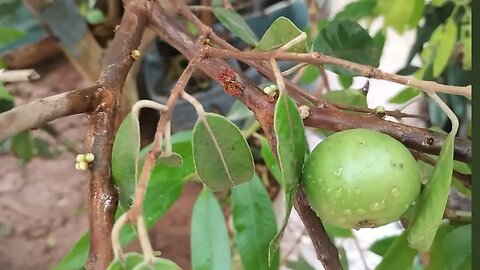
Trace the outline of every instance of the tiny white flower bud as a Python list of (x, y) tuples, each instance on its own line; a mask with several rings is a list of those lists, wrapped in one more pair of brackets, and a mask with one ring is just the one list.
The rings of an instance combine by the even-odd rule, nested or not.
[(85, 154), (78, 154), (76, 157), (76, 162), (80, 162), (85, 160)]
[(80, 161), (78, 164), (77, 162), (79, 170), (85, 171), (88, 170), (89, 166), (89, 164), (85, 161)]
[(93, 162), (95, 158), (94, 154), (92, 153), (87, 153), (85, 156), (85, 161), (89, 163)]

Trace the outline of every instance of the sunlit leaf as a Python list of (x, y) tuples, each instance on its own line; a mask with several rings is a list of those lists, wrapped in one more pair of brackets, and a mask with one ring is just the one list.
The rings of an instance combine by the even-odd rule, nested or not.
[(433, 63), (433, 76), (436, 78), (442, 73), (448, 64), (450, 60), (452, 52), (455, 46), (457, 38), (457, 25), (453, 19), (448, 19), (446, 23), (437, 27), (433, 33), (427, 45), (423, 50), (421, 54), (423, 60), (426, 64)]
[(198, 120), (193, 130), (193, 154), (197, 173), (201, 181), (212, 191), (220, 191), (245, 182), (252, 179), (254, 172), (253, 158), (250, 149), (241, 132), (236, 126), (221, 115), (211, 113), (207, 113), (204, 118)]
[(0, 47), (6, 45), (7, 45), (23, 37), (24, 35), (24, 33), (23, 32), (16, 29), (10, 28), (0, 27)]
[(154, 257), (152, 265), (150, 262), (143, 262), (134, 267), (132, 270), (182, 270), (177, 264), (172, 261), (171, 261), (167, 259)]
[(231, 256), (229, 239), (226, 225), (222, 210), (216, 198), (208, 189), (204, 188), (195, 202), (193, 209), (191, 227), (191, 250), (192, 270), (221, 270), (230, 269), (231, 265)]
[(258, 39), (255, 34), (248, 25), (243, 18), (243, 17), (233, 10), (222, 8), (224, 7), (214, 7), (214, 14), (222, 24), (229, 30), (240, 38), (245, 42), (253, 46), (257, 46), (258, 42)]
[(241, 256), (244, 269), (278, 269), (279, 259), (277, 253), (270, 268), (268, 265), (268, 249), (270, 241), (277, 232), (277, 228), (275, 214), (272, 207), (272, 203), (266, 190), (257, 175), (253, 180), (235, 187), (232, 190), (232, 206), (233, 224), (235, 232), (235, 240), (236, 246)]
[[(303, 32), (297, 28), (293, 22), (289, 19), (285, 17), (280, 17), (275, 20), (267, 30), (259, 42), (255, 49), (259, 51), (268, 51), (279, 48), (295, 38)], [(303, 41), (294, 46), (287, 51), (291, 52), (304, 53), (308, 52), (308, 47), (306, 41)]]
[(360, 0), (358, 1), (354, 1), (348, 4), (339, 12), (335, 16), (335, 20), (348, 19), (357, 21), (360, 19), (367, 17), (371, 17), (376, 16), (376, 12), (377, 2), (376, 0)]
[(398, 33), (402, 33), (406, 30), (416, 28), (420, 19), (421, 19), (425, 5), (423, 0), (378, 0), (378, 10), (381, 16), (383, 14), (385, 25), (390, 26), (395, 29)]
[(407, 87), (388, 100), (388, 102), (395, 104), (400, 104), (405, 103), (418, 96), (421, 92), (419, 89), (414, 88), (410, 87)]

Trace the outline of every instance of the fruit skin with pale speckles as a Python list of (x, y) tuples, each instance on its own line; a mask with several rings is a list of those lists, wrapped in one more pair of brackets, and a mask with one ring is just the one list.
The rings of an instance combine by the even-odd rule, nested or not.
[(381, 226), (399, 220), (404, 213), (414, 204), (420, 193), (421, 185), (420, 174), (417, 162), (405, 146), (393, 138), (377, 131), (365, 129), (352, 129), (335, 133), (317, 145), (306, 160), (302, 177), (307, 198), (312, 208), (323, 221), (346, 229), (372, 228)]

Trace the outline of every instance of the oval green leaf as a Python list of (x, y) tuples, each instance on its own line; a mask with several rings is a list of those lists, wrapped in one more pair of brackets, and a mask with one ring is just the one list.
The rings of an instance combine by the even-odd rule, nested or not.
[(418, 89), (410, 87), (407, 87), (398, 93), (388, 100), (389, 103), (398, 104), (406, 103), (407, 102), (419, 95), (421, 93)]
[(193, 154), (197, 173), (200, 179), (210, 190), (215, 191), (224, 190), (252, 179), (254, 172), (254, 166), (252, 154), (247, 143), (238, 127), (221, 115), (211, 113), (207, 113), (204, 118), (199, 118), (193, 129)]
[[(259, 51), (268, 51), (272, 50), (277, 49), (286, 44), (298, 36), (303, 32), (297, 28), (297, 27), (291, 20), (283, 16), (276, 19), (270, 26), (264, 34), (255, 49)], [(290, 52), (305, 53), (309, 52), (306, 40), (292, 47), (288, 51)]]
[(270, 240), (275, 236), (277, 229), (275, 214), (273, 210), (272, 203), (266, 190), (257, 175), (253, 180), (235, 187), (232, 190), (232, 212), (236, 246), (240, 254), (243, 265), (245, 269), (278, 269), (279, 265), (279, 258), (277, 253), (273, 260), (270, 268), (268, 265), (268, 249)]
[[(367, 31), (361, 27), (358, 23), (348, 20), (340, 20), (336, 21), (332, 21), (318, 33), (318, 35), (313, 44), (313, 50), (320, 53), (337, 57), (346, 60), (369, 66), (378, 67), (383, 47), (383, 44), (374, 41)], [(344, 69), (329, 65), (327, 65), (326, 68), (338, 74), (349, 76), (357, 76), (358, 74)], [(378, 47), (382, 44), (382, 48)]]
[(322, 95), (322, 98), (339, 104), (352, 105), (366, 108), (367, 106), (367, 102), (366, 95), (361, 92), (360, 90), (354, 89), (343, 89), (345, 90), (331, 91), (330, 91)]
[(112, 262), (107, 269), (108, 270), (132, 270), (136, 266), (144, 261), (144, 258), (142, 254), (132, 252), (125, 254), (124, 260), (122, 261), (118, 258), (113, 261)]
[(271, 149), (269, 145), (268, 141), (265, 137), (261, 137), (261, 154), (264, 161), (267, 166), (267, 167), (272, 174), (280, 185), (283, 185), (282, 180), (281, 173), (280, 171), (276, 160), (274, 154)]
[(172, 261), (166, 259), (160, 258), (154, 258), (153, 260), (153, 264), (148, 262), (143, 262), (134, 267), (132, 270), (182, 270), (177, 264)]
[(258, 42), (258, 38), (245, 21), (238, 13), (233, 10), (222, 8), (224, 7), (215, 7), (214, 10), (214, 14), (223, 25), (229, 30), (236, 35), (245, 42), (253, 46), (257, 46)]
[(282, 227), (275, 236), (270, 243), (269, 250), (269, 261), (273, 260), (273, 256), (277, 250), (287, 224), (292, 208), (294, 195), (297, 188), (305, 159), (306, 147), (306, 142), (304, 126), (297, 107), (294, 101), (284, 93), (281, 93), (276, 103), (274, 117), (274, 129), (276, 134), (277, 144), (277, 152), (280, 170), (282, 177), (282, 186), (285, 192), (285, 202), (286, 213)]
[(464, 226), (455, 227), (448, 225), (444, 225), (440, 227), (438, 233), (432, 246), (429, 269), (436, 270), (456, 269), (461, 270), (467, 270), (471, 269), (472, 241), (472, 224), (462, 225)]
[(113, 181), (118, 190), (119, 196), (119, 203), (123, 210), (129, 209), (133, 201), (137, 179), (137, 169), (140, 147), (140, 135), (138, 119), (130, 113), (128, 113), (122, 122), (115, 137), (112, 152), (112, 169)]
[(231, 269), (231, 257), (230, 244), (226, 224), (222, 210), (216, 198), (208, 189), (204, 188), (195, 202), (193, 209), (191, 227), (191, 250), (192, 270), (220, 270)]
[(384, 255), (382, 260), (375, 270), (388, 270), (397, 269), (408, 270), (413, 268), (414, 260), (418, 252), (414, 249), (410, 248), (408, 242), (407, 237), (408, 233), (405, 229), (400, 236), (396, 237), (394, 241), (390, 245), (388, 249)]
[(417, 205), (417, 209), (408, 230), (408, 240), (411, 247), (423, 251), (427, 251), (430, 247), (433, 241), (439, 226), (440, 226), (448, 199), (452, 177), (453, 165), (453, 156), (454, 134), (449, 134), (445, 140), (435, 167), (428, 182), (421, 194)]
[(378, 7), (377, 11), (383, 16), (385, 25), (390, 26), (395, 29), (398, 33), (402, 34), (405, 30), (416, 28), (418, 25), (419, 21), (422, 17), (425, 4), (423, 0), (380, 0), (377, 5)]

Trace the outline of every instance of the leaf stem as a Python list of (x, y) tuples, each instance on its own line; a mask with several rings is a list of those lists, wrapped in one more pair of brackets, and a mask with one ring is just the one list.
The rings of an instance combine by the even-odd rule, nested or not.
[(287, 51), (293, 47), (294, 46), (306, 40), (307, 34), (304, 32), (303, 32), (299, 34), (299, 35), (288, 42), (280, 47), (278, 50), (281, 51)]
[(277, 86), (280, 93), (285, 93), (285, 82), (284, 82), (282, 74), (278, 66), (278, 64), (274, 57), (270, 59), (270, 64), (275, 77)]
[(120, 241), (120, 233), (123, 226), (126, 223), (127, 219), (127, 213), (123, 213), (118, 219), (113, 226), (111, 234), (112, 248), (113, 248), (114, 258), (118, 258), (119, 260), (124, 261), (125, 258), (124, 255)]
[(195, 109), (199, 120), (203, 120), (205, 118), (205, 114), (206, 114), (204, 109), (200, 102), (195, 98), (189, 94), (184, 91), (181, 93), (181, 97), (190, 103)]
[(450, 132), (450, 134), (456, 134), (458, 130), (459, 126), (459, 121), (457, 117), (454, 112), (450, 109), (440, 97), (434, 92), (427, 91), (427, 93), (432, 99), (442, 110), (447, 116), (450, 120), (452, 124), (452, 128)]

